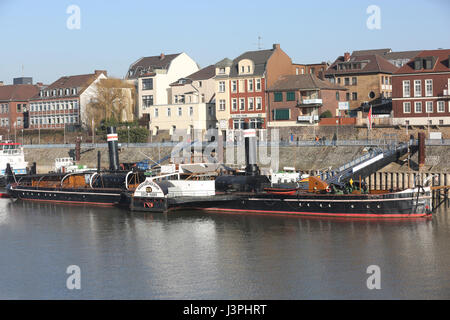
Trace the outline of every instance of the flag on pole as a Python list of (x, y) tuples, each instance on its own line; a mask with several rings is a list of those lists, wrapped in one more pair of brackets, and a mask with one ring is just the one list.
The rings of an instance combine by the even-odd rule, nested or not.
[(372, 127), (372, 105), (371, 105), (369, 110), (368, 117), (368, 129), (370, 129), (371, 131)]

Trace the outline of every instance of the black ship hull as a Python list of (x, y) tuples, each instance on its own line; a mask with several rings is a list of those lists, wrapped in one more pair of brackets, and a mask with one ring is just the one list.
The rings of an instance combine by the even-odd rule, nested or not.
[(224, 212), (229, 213), (241, 213), (279, 215), (336, 217), (357, 218), (411, 218), (428, 216), (431, 212), (431, 195), (422, 194), (418, 197), (416, 192), (400, 192), (396, 193), (374, 194), (350, 194), (346, 195), (338, 194), (307, 194), (301, 193), (294, 195), (270, 194), (264, 193), (233, 195), (232, 197), (214, 196), (208, 199), (184, 201), (169, 199), (148, 198), (144, 197), (132, 199), (132, 210), (141, 211), (163, 211), (158, 209), (163, 208), (167, 210), (182, 209), (191, 209)]
[(117, 205), (121, 199), (122, 190), (118, 189), (114, 190), (109, 189), (74, 189), (66, 190), (62, 188), (48, 188), (25, 186), (19, 186), (8, 185), (7, 191), (11, 198), (14, 198), (26, 201), (31, 201), (74, 204), (82, 204), (106, 206), (110, 206)]

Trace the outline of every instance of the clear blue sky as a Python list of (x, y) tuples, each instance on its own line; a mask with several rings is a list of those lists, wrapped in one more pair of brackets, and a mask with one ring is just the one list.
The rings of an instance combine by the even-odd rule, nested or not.
[[(231, 0), (227, 1), (207, 0), (156, 0), (138, 1), (70, 0), (46, 1), (0, 0), (0, 29), (1, 39), (0, 62), (0, 79), (9, 85), (14, 77), (22, 76), (22, 64), (24, 69), (23, 76), (32, 76), (34, 81), (49, 83), (64, 75), (91, 73), (95, 69), (106, 69), (110, 75), (122, 78), (131, 63), (143, 56), (186, 52), (203, 67), (216, 62), (225, 57), (234, 58), (244, 51), (257, 49), (257, 35), (262, 37), (263, 48), (271, 48), (273, 43), (280, 43), (283, 50), (297, 63), (310, 63), (335, 60), (338, 55), (360, 49), (391, 48), (395, 51), (425, 49), (450, 48), (450, 21), (449, 17), (450, 1), (446, 0), (393, 0), (385, 1), (369, 0), (327, 1), (323, 0), (301, 1)], [(381, 30), (370, 30), (365, 26), (369, 15), (365, 12), (369, 5), (379, 5), (381, 12)], [(77, 4), (81, 11), (81, 30), (69, 30), (65, 25), (70, 15), (66, 13), (67, 6)]]

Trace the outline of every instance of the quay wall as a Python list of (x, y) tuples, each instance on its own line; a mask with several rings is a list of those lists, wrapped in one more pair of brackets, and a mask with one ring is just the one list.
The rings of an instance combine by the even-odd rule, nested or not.
[[(364, 154), (365, 151), (363, 146), (288, 146), (279, 148), (271, 157), (270, 148), (267, 152), (263, 147), (260, 151), (261, 153), (267, 155), (270, 161), (279, 158), (279, 169), (288, 166), (305, 171), (334, 169)], [(43, 173), (53, 170), (55, 158), (69, 157), (73, 152), (73, 148), (24, 148), (25, 158), (30, 164), (36, 161), (38, 172)], [(120, 162), (135, 162), (150, 158), (155, 161), (167, 155), (172, 151), (173, 147), (151, 147), (137, 148), (124, 146), (119, 153)], [(423, 171), (430, 172), (450, 172), (450, 146), (426, 146), (426, 162)], [(101, 164), (103, 168), (109, 168), (108, 157), (108, 152), (107, 148), (84, 148), (82, 145), (80, 163), (92, 167), (97, 167), (97, 151), (101, 151)], [(401, 171), (417, 171), (418, 156), (417, 153), (410, 159), (409, 167), (407, 162), (400, 164), (394, 163), (381, 170), (394, 172)], [(242, 149), (235, 148), (234, 156), (234, 160), (227, 156), (227, 152), (223, 153), (225, 162), (231, 165), (245, 162), (244, 161)], [(261, 167), (269, 167), (271, 163), (259, 163)], [(195, 161), (202, 161), (199, 157)], [(183, 159), (187, 162), (188, 158)]]

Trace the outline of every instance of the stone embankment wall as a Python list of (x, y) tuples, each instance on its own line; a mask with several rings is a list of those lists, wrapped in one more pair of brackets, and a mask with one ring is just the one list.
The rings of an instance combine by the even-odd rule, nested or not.
[[(286, 166), (295, 168), (306, 171), (313, 170), (326, 170), (330, 168), (334, 169), (366, 153), (363, 146), (340, 146), (336, 147), (328, 146), (318, 146), (316, 147), (280, 147), (278, 151), (279, 167), (281, 169)], [(55, 148), (47, 149), (25, 148), (25, 158), (29, 163), (36, 162), (38, 171), (43, 173), (53, 170), (55, 158), (69, 157), (70, 148)], [(128, 148), (124, 146), (119, 153), (120, 162), (135, 162), (150, 158), (155, 161), (167, 155), (172, 151), (172, 147), (136, 148)], [(427, 161), (424, 170), (439, 172), (443, 172), (450, 171), (450, 146), (428, 146), (426, 149)], [(97, 167), (97, 151), (101, 150), (101, 163), (103, 168), (109, 168), (108, 148), (88, 149), (82, 147), (81, 152), (81, 159), (79, 163), (92, 167)], [(401, 164), (393, 163), (382, 170), (397, 171), (417, 170), (417, 153), (412, 157), (409, 167), (407, 162)], [(227, 161), (226, 152), (224, 157), (226, 163), (237, 164), (237, 159), (243, 160), (242, 151), (236, 150), (235, 152), (234, 161)], [(272, 157), (269, 149), (269, 153), (262, 150), (262, 154), (267, 154), (270, 161), (276, 161), (276, 152)], [(262, 167), (269, 167), (270, 163), (266, 162), (259, 165)]]

